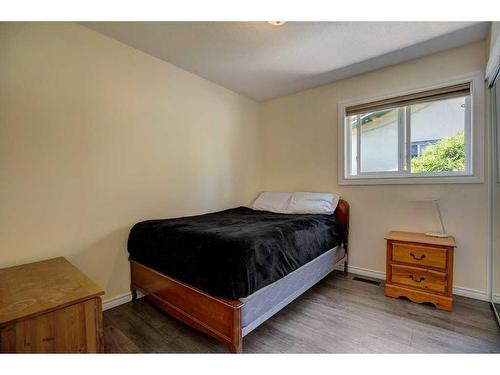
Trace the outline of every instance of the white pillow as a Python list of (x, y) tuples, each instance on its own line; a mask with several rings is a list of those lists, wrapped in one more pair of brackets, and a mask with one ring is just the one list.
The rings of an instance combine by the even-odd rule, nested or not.
[(274, 192), (262, 192), (252, 205), (251, 209), (257, 210), (268, 211), (278, 213), (286, 213), (291, 199), (292, 193)]
[(291, 214), (333, 214), (339, 202), (340, 196), (336, 194), (326, 193), (293, 192), (287, 212)]

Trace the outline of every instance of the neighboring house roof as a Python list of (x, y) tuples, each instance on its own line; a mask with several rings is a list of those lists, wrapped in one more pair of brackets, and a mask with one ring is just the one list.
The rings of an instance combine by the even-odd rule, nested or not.
[[(397, 111), (394, 111), (394, 109), (387, 109), (387, 110), (369, 113), (367, 114), (361, 115), (362, 124), (361, 125), (363, 128), (363, 132), (374, 130), (383, 127), (387, 126), (397, 121)], [(431, 105), (433, 103), (423, 103), (421, 104), (417, 104), (413, 106), (412, 110), (415, 113)], [(355, 124), (353, 122), (353, 127)]]

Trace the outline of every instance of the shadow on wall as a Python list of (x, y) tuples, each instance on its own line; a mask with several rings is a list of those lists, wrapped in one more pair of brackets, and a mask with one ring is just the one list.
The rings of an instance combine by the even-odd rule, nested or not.
[(64, 256), (106, 291), (105, 300), (129, 292), (130, 271), (126, 244), (131, 225), (142, 220), (193, 215), (248, 204), (258, 189), (258, 107), (256, 103), (173, 66), (74, 23), (9, 23), (1, 26), (0, 48), (8, 58), (1, 61), (0, 84), (9, 94), (1, 100), (0, 171), (1, 175), (0, 244), (0, 268), (60, 256)]
[(97, 284), (107, 292), (102, 299), (110, 298), (108, 296), (115, 296), (124, 292), (124, 285), (130, 285), (130, 274), (129, 270), (127, 244), (128, 237), (131, 227), (127, 226), (112, 232), (72, 255), (67, 256), (69, 260)]

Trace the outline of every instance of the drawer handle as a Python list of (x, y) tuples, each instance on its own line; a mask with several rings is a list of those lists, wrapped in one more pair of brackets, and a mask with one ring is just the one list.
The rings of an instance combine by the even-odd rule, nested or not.
[(418, 278), (418, 279), (414, 276), (413, 275), (409, 275), (409, 278), (415, 282), (421, 282), (425, 280), (425, 278), (423, 277)]
[(410, 253), (410, 256), (416, 260), (420, 260), (418, 261), (425, 259), (426, 257), (425, 253), (424, 255), (423, 253), (420, 257), (416, 257), (414, 253)]

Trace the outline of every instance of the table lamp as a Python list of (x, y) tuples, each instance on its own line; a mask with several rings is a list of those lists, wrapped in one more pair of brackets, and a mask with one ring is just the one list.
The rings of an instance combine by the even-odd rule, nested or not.
[(439, 220), (441, 228), (441, 232), (426, 232), (425, 235), (435, 237), (445, 238), (450, 236), (446, 233), (446, 231), (443, 222), (441, 213), (439, 205), (439, 200), (437, 199), (431, 199), (427, 200), (421, 200), (424, 201), (429, 202), (433, 202), (435, 210), (436, 210)]

